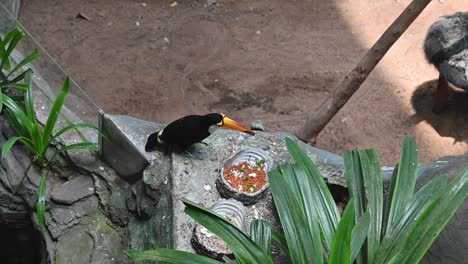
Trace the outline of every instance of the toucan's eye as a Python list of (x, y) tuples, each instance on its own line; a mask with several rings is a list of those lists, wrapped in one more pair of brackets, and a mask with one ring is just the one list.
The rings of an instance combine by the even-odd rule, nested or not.
[(224, 126), (224, 119), (226, 115), (222, 113), (219, 114), (223, 117), (222, 118), (221, 122), (217, 123), (218, 126)]

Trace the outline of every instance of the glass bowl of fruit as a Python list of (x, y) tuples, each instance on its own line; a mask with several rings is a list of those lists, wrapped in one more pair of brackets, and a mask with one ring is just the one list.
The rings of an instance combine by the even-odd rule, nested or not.
[(233, 198), (240, 201), (245, 205), (249, 205), (255, 203), (264, 196), (269, 186), (267, 173), (273, 168), (273, 160), (267, 153), (261, 150), (252, 148), (246, 148), (239, 151), (225, 161), (220, 174), (216, 182), (217, 189), (221, 195), (226, 198)]

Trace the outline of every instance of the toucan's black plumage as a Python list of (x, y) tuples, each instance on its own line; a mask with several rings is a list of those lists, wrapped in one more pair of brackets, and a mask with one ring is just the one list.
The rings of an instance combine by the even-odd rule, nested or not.
[(209, 136), (216, 126), (224, 126), (251, 134), (254, 134), (251, 130), (232, 120), (222, 114), (216, 113), (213, 113), (202, 116), (198, 115), (192, 115), (186, 116), (170, 123), (162, 130), (154, 133), (149, 136), (145, 147), (145, 151), (150, 151), (155, 149), (160, 146), (169, 147), (175, 146), (184, 149), (196, 143), (202, 142), (206, 138)]

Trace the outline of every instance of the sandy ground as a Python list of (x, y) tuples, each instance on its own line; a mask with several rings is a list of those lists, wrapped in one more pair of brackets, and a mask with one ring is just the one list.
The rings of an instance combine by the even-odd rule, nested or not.
[[(257, 119), (263, 121), (267, 130), (294, 132), (303, 125), (305, 117), (320, 105), (346, 73), (357, 63), (367, 50), (408, 4), (411, 0), (218, 0), (216, 5), (206, 6), (207, 1), (178, 1), (178, 6), (170, 7), (172, 1), (88, 0), (24, 0), (20, 21), (44, 47), (106, 112), (114, 114), (127, 114), (152, 121), (167, 122), (187, 114), (220, 111), (247, 124)], [(398, 160), (401, 142), (405, 135), (415, 135), (420, 147), (420, 160), (427, 161), (447, 155), (460, 155), (468, 152), (468, 96), (463, 92), (452, 92), (450, 110), (436, 116), (430, 111), (437, 72), (425, 61), (421, 47), (428, 27), (438, 16), (468, 10), (468, 0), (441, 1), (434, 0), (389, 52), (354, 96), (318, 137), (317, 147), (341, 154), (346, 150), (356, 148), (376, 148), (385, 164), (393, 164)], [(91, 20), (75, 18), (80, 11)]]

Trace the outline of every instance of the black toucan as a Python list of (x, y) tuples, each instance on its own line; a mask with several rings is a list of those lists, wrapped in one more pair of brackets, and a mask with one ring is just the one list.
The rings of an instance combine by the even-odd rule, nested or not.
[[(177, 147), (184, 151), (193, 144), (202, 142), (202, 141), (213, 133), (216, 128), (222, 126), (243, 132), (254, 135), (253, 131), (220, 113), (211, 113), (206, 115), (189, 115), (174, 121), (166, 126), (164, 129), (151, 134), (148, 138), (145, 147), (145, 151), (151, 151), (160, 147), (164, 148), (167, 152), (171, 150), (175, 147)], [(188, 155), (194, 158), (190, 153), (184, 152)]]

